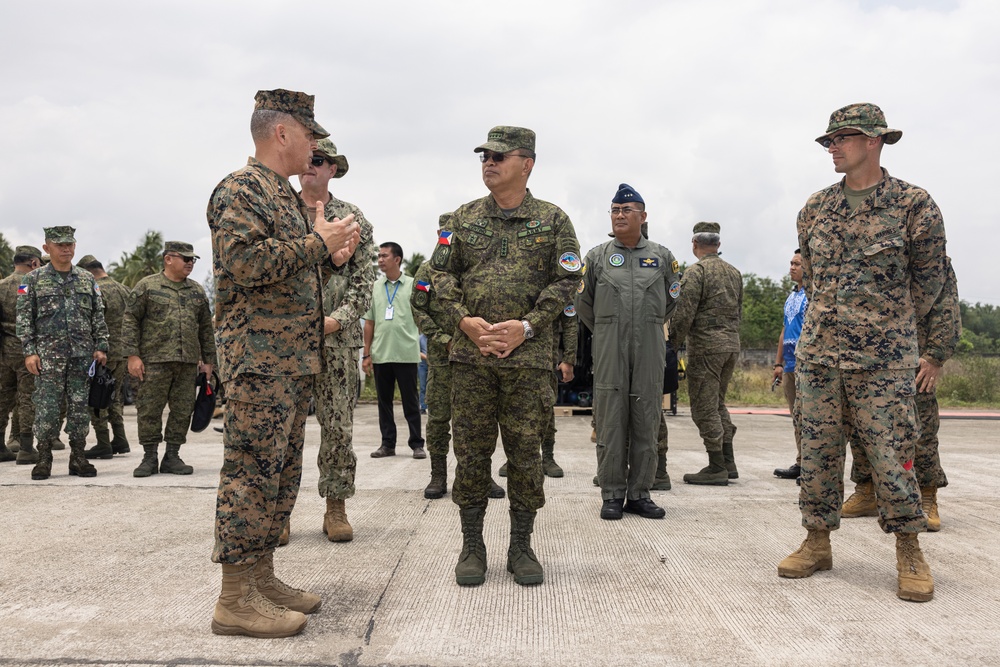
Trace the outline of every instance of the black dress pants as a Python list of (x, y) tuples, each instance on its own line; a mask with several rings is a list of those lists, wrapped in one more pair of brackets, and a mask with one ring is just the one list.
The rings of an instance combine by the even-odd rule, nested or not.
[(396, 384), (399, 388), (403, 411), (409, 430), (408, 444), (412, 449), (423, 448), (425, 443), (421, 433), (421, 420), (419, 408), (418, 363), (384, 363), (372, 365), (378, 402), (379, 421), (382, 440), (381, 445), (387, 449), (394, 450), (396, 446), (397, 434), (393, 411), (393, 398)]

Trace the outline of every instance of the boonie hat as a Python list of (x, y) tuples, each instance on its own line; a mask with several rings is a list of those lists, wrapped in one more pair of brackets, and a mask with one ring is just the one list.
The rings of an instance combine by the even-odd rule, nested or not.
[(489, 131), (487, 141), (473, 150), (477, 153), (487, 150), (498, 153), (506, 153), (518, 149), (524, 149), (535, 153), (535, 132), (529, 129), (511, 126), (496, 126)]
[(255, 110), (271, 110), (286, 113), (292, 116), (313, 133), (314, 138), (319, 139), (329, 136), (329, 133), (316, 122), (314, 116), (314, 96), (300, 92), (281, 89), (273, 90), (259, 90), (255, 96)]
[(329, 159), (337, 165), (337, 170), (333, 177), (340, 178), (344, 176), (349, 171), (349, 164), (345, 156), (338, 154), (336, 145), (326, 137), (318, 141), (317, 149), (313, 153), (320, 153)]
[(855, 129), (870, 137), (882, 137), (885, 144), (893, 144), (897, 143), (902, 135), (902, 131), (888, 128), (883, 111), (877, 105), (869, 103), (858, 103), (843, 107), (833, 112), (830, 117), (826, 133), (816, 138), (815, 142), (821, 142), (829, 137), (833, 133), (845, 128)]

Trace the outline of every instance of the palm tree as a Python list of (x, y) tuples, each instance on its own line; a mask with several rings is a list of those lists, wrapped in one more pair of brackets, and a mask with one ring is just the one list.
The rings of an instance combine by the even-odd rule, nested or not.
[(142, 241), (132, 253), (123, 253), (119, 261), (110, 263), (108, 272), (114, 279), (129, 287), (134, 287), (137, 282), (147, 276), (159, 272), (162, 268), (163, 262), (162, 258), (164, 241), (161, 232), (147, 231)]
[(426, 261), (426, 257), (422, 253), (414, 252), (409, 259), (404, 260), (403, 270), (405, 274), (413, 278), (420, 266)]
[(6, 276), (13, 272), (13, 262), (14, 250), (1, 232), (0, 234), (0, 276)]

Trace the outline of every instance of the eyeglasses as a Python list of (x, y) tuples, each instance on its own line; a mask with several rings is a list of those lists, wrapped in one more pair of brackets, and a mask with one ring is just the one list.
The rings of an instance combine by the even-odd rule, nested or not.
[(197, 258), (193, 256), (186, 256), (172, 253), (165, 256), (170, 257), (176, 257), (180, 259), (185, 263), (195, 263), (197, 260)]
[(514, 153), (501, 153), (489, 151), (483, 151), (480, 155), (481, 162), (485, 163), (490, 160), (494, 161), (496, 163), (502, 162), (509, 157), (515, 157), (528, 158), (532, 156)]
[(311, 165), (317, 167), (322, 166), (326, 162), (332, 163), (327, 157), (318, 155), (313, 155), (310, 161)]
[(841, 134), (821, 140), (819, 143), (824, 149), (829, 149), (831, 145), (839, 147), (845, 142), (848, 137), (857, 136), (867, 136), (860, 132), (853, 132), (849, 133), (845, 133)]
[(613, 217), (618, 215), (623, 214), (627, 216), (633, 213), (642, 211), (629, 207), (625, 207), (612, 207), (609, 212)]

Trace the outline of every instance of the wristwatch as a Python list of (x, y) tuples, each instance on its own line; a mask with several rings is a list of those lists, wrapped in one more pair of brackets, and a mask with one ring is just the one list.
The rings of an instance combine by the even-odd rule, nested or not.
[(524, 338), (529, 339), (534, 336), (534, 332), (530, 324), (527, 320), (522, 320), (521, 322), (523, 326), (524, 332)]

